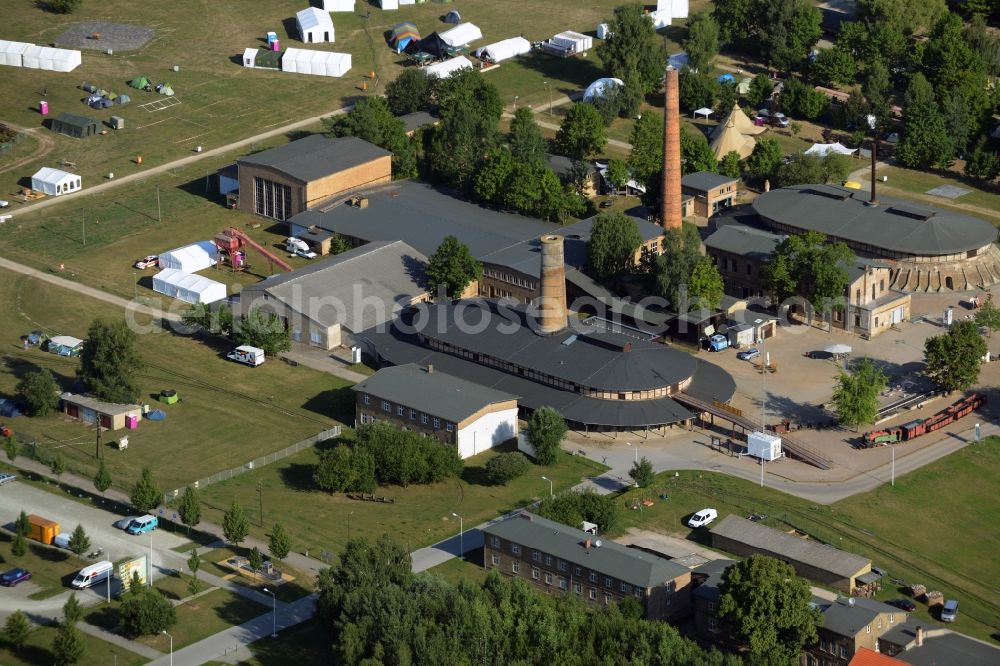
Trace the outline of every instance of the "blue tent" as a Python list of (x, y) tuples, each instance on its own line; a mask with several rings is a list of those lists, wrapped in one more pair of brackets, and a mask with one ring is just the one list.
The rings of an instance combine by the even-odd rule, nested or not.
[(716, 80), (720, 83), (731, 83), (735, 81), (735, 77), (731, 74), (727, 73), (719, 76)]

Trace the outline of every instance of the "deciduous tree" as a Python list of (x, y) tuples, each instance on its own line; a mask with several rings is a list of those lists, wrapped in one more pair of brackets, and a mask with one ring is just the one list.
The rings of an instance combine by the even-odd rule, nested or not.
[(582, 491), (568, 491), (543, 499), (537, 510), (538, 514), (552, 520), (573, 526), (579, 526), (583, 520), (597, 524), (601, 532), (608, 532), (614, 530), (618, 521), (618, 504), (612, 496), (599, 494), (590, 489)]
[(488, 202), (497, 202), (501, 201), (514, 167), (514, 159), (510, 150), (504, 146), (498, 146), (489, 151), (484, 157), (474, 178), (473, 191), (476, 196)]
[(741, 174), (740, 159), (739, 153), (735, 151), (731, 151), (724, 155), (722, 160), (719, 163), (719, 173), (732, 178), (739, 178)]
[(828, 105), (828, 100), (825, 94), (806, 85), (794, 78), (790, 78), (785, 81), (785, 86), (781, 96), (781, 102), (784, 109), (792, 116), (813, 120), (825, 111)]
[(148, 467), (144, 467), (141, 472), (140, 477), (135, 483), (130, 494), (130, 500), (132, 504), (139, 512), (148, 513), (154, 510), (159, 504), (162, 498), (162, 494), (156, 485), (153, 478), (151, 469)]
[(510, 147), (510, 153), (516, 161), (527, 163), (543, 163), (546, 158), (546, 150), (545, 141), (541, 134), (533, 113), (529, 108), (522, 107), (517, 109), (511, 122), (508, 137), (508, 143)]
[(4, 438), (3, 445), (4, 451), (10, 463), (12, 463), (16, 460), (18, 453), (18, 446), (12, 435)]
[(688, 293), (693, 305), (709, 310), (716, 310), (721, 303), (724, 293), (724, 283), (715, 263), (710, 257), (703, 256), (694, 264), (688, 282)]
[(720, 34), (719, 25), (708, 11), (701, 11), (690, 14), (687, 24), (688, 31), (681, 44), (688, 57), (688, 65), (698, 71), (707, 73), (711, 71), (715, 57), (718, 55), (720, 46), (719, 40)]
[(30, 633), (31, 627), (26, 615), (19, 608), (8, 616), (4, 626), (4, 637), (7, 644), (11, 646), (15, 652), (21, 650), (26, 642)]
[(975, 313), (975, 321), (977, 326), (984, 327), (989, 331), (990, 337), (993, 331), (1000, 330), (1000, 309), (993, 302), (991, 293)]
[(713, 108), (716, 94), (716, 82), (709, 74), (702, 72), (696, 72), (689, 67), (683, 67), (679, 74), (679, 106), (682, 112), (691, 113), (700, 108), (704, 107)]
[(599, 113), (592, 105), (584, 103), (576, 103), (570, 108), (557, 133), (555, 141), (557, 150), (561, 153), (575, 159), (585, 159), (600, 152), (606, 144), (606, 139), (604, 122)]
[(399, 116), (415, 112), (425, 108), (429, 105), (430, 89), (429, 80), (424, 69), (417, 67), (410, 67), (405, 69), (392, 81), (386, 87), (386, 98), (389, 107), (394, 115)]
[(268, 550), (272, 560), (279, 561), (283, 560), (288, 556), (291, 546), (289, 537), (281, 523), (276, 523), (273, 528), (269, 538)]
[(616, 191), (622, 190), (626, 185), (629, 179), (629, 173), (625, 162), (618, 159), (611, 159), (608, 161), (607, 174), (607, 178), (614, 187)]
[(74, 625), (65, 622), (60, 624), (52, 645), (52, 655), (56, 666), (72, 666), (76, 664), (82, 659), (84, 651), (84, 644), (79, 632)]
[(631, 149), (627, 162), (628, 167), (637, 181), (644, 183), (652, 176), (661, 170), (663, 162), (663, 119), (661, 115), (655, 112), (646, 112), (634, 123), (630, 136)]
[(392, 170), (394, 179), (410, 178), (416, 175), (416, 150), (406, 133), (405, 123), (393, 114), (386, 99), (382, 97), (368, 97), (357, 101), (349, 113), (325, 118), (323, 122), (328, 136), (336, 137), (355, 136), (392, 152)]
[(903, 165), (913, 168), (925, 168), (933, 166), (946, 167), (951, 161), (954, 146), (936, 101), (931, 85), (920, 72), (913, 74), (906, 92), (905, 103), (906, 123), (896, 151), (896, 157)]
[(425, 270), (428, 280), (429, 291), (436, 294), (442, 291), (450, 298), (454, 299), (459, 298), (465, 289), (472, 282), (482, 278), (482, 266), (472, 255), (467, 246), (459, 242), (455, 236), (450, 235), (445, 238), (429, 260)]
[(440, 124), (432, 130), (425, 133), (425, 156), (428, 175), (434, 180), (462, 189), (469, 189), (480, 158), (496, 145), (499, 133), (498, 123), (504, 108), (496, 87), (489, 83), (476, 71), (468, 69), (434, 82), (433, 95), (439, 106), (441, 118)]
[(784, 239), (776, 248), (771, 260), (764, 266), (764, 278), (768, 290), (779, 303), (792, 296), (798, 296), (804, 298), (820, 311), (827, 312), (843, 294), (848, 282), (848, 276), (845, 266), (854, 259), (853, 253), (843, 242), (829, 243), (822, 233), (811, 231), (803, 235), (793, 234)]
[(977, 141), (973, 150), (966, 161), (965, 170), (965, 175), (975, 178), (987, 181), (991, 181), (997, 178), (1000, 173), (1000, 159), (993, 150), (989, 148), (985, 138), (981, 136)]
[(874, 423), (878, 416), (879, 406), (878, 397), (887, 385), (888, 379), (882, 370), (869, 359), (864, 357), (851, 371), (841, 370), (838, 375), (833, 395), (833, 400), (839, 423), (857, 428), (861, 425)]
[(693, 308), (688, 290), (692, 273), (702, 258), (700, 237), (694, 225), (686, 225), (679, 229), (667, 229), (664, 234), (663, 251), (656, 260), (653, 277), (656, 293), (669, 301), (671, 308), (677, 312), (686, 312)]
[(119, 608), (119, 619), (123, 634), (127, 637), (132, 639), (145, 635), (154, 635), (170, 629), (177, 622), (177, 615), (176, 610), (172, 603), (154, 588), (140, 588), (136, 593), (127, 595)]
[(656, 39), (656, 34), (651, 21), (645, 14), (641, 4), (626, 4), (616, 8), (612, 19), (607, 22), (612, 35), (597, 47), (597, 53), (604, 66), (611, 76), (625, 81), (634, 80), (641, 94), (651, 93), (659, 86), (663, 71), (663, 54)]
[(107, 402), (129, 404), (138, 402), (140, 394), (138, 375), (145, 366), (137, 345), (137, 336), (124, 319), (112, 320), (97, 319), (91, 324), (80, 357), (78, 376), (94, 397)]
[(987, 350), (986, 342), (980, 334), (975, 321), (965, 320), (953, 324), (946, 333), (929, 338), (925, 342), (925, 373), (948, 391), (965, 390), (978, 381), (982, 360)]
[(187, 565), (190, 572), (190, 578), (188, 582), (188, 591), (191, 596), (198, 594), (201, 588), (201, 583), (198, 577), (198, 573), (200, 569), (201, 559), (199, 554), (197, 548), (193, 548), (191, 556), (187, 559)]
[(224, 513), (222, 524), (224, 537), (231, 543), (238, 547), (248, 537), (250, 525), (243, 508), (238, 502), (234, 500), (231, 505), (230, 509)]
[(635, 219), (620, 213), (605, 213), (597, 216), (594, 221), (590, 238), (587, 243), (588, 264), (598, 276), (605, 279), (633, 269), (637, 252), (642, 244), (642, 239)]
[(653, 482), (655, 478), (655, 473), (651, 462), (644, 456), (639, 460), (634, 462), (632, 467), (628, 473), (638, 487), (643, 488), (649, 487)]
[(541, 465), (552, 465), (556, 460), (558, 451), (568, 428), (565, 420), (559, 412), (552, 407), (542, 406), (534, 411), (528, 421), (527, 440), (534, 447), (536, 462)]
[(754, 76), (751, 82), (747, 96), (747, 100), (755, 109), (760, 107), (770, 96), (773, 90), (774, 85), (770, 78), (765, 73), (761, 73)]
[(530, 468), (530, 464), (527, 458), (521, 452), (514, 451), (499, 454), (487, 461), (485, 468), (488, 481), (494, 485), (506, 485), (514, 479), (524, 475)]
[(187, 527), (189, 533), (191, 527), (195, 527), (200, 523), (201, 515), (201, 502), (198, 490), (191, 486), (187, 486), (182, 494), (180, 502), (178, 506), (178, 514), (183, 524)]
[(234, 338), (238, 344), (262, 348), (267, 355), (273, 356), (291, 350), (291, 339), (289, 331), (275, 312), (265, 313), (260, 307), (254, 307), (246, 314), (241, 316), (234, 332)]
[(680, 134), (682, 173), (685, 175), (701, 171), (716, 172), (718, 165), (714, 155), (704, 134), (699, 131), (690, 132), (682, 128)]
[(259, 575), (262, 571), (264, 558), (262, 553), (256, 546), (252, 547), (247, 556), (248, 564), (255, 577)]
[(18, 383), (16, 389), (16, 394), (24, 403), (27, 407), (27, 413), (31, 416), (44, 416), (48, 414), (58, 406), (58, 397), (59, 389), (54, 377), (49, 370), (44, 368), (26, 373)]
[(61, 483), (61, 476), (66, 470), (66, 464), (65, 459), (59, 451), (56, 451), (52, 456), (49, 465), (50, 472), (57, 477), (57, 483)]
[(821, 50), (812, 66), (811, 72), (817, 81), (824, 85), (849, 85), (853, 84), (857, 75), (857, 63), (852, 54), (846, 49), (840, 46)]

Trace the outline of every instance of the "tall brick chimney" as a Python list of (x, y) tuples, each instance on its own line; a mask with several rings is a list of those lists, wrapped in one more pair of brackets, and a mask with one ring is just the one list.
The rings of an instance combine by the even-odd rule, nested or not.
[(567, 314), (564, 251), (564, 238), (559, 235), (547, 234), (540, 237), (541, 247), (540, 317), (540, 333), (551, 334), (559, 332), (567, 327)]
[(682, 224), (681, 197), (680, 121), (679, 108), (679, 85), (678, 70), (673, 67), (666, 67), (665, 78), (664, 139), (663, 138), (664, 156), (662, 179), (660, 220), (664, 229), (681, 228)]

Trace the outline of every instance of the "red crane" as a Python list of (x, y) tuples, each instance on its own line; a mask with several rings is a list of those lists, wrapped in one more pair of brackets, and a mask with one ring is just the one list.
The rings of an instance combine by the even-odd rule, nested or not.
[(237, 227), (230, 227), (217, 234), (213, 240), (219, 254), (217, 267), (228, 262), (234, 271), (243, 271), (246, 267), (245, 246), (250, 246), (268, 260), (273, 275), (274, 265), (287, 272), (293, 272), (292, 266), (255, 241)]

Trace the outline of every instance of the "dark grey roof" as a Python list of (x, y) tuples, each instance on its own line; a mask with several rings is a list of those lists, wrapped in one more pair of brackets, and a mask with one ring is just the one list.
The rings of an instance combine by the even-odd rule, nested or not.
[[(677, 383), (694, 375), (697, 364), (694, 356), (663, 344), (626, 336), (577, 322), (563, 334), (542, 336), (531, 329), (534, 323), (524, 311), (511, 308), (499, 309), (496, 301), (462, 301), (461, 306), (446, 304), (428, 305), (425, 323), (418, 332), (426, 337), (476, 353), (481, 353), (570, 382), (593, 388), (611, 391), (638, 391), (658, 388)], [(484, 327), (479, 325), (483, 317), (490, 317), (490, 325)], [(630, 351), (621, 351), (625, 344), (631, 345)]]
[(720, 227), (704, 240), (705, 248), (717, 250), (762, 261), (769, 260), (775, 248), (786, 236), (736, 224), (728, 224)]
[(77, 127), (84, 128), (98, 123), (99, 122), (95, 119), (68, 112), (61, 112), (55, 119), (59, 122)]
[(404, 131), (408, 133), (414, 131), (423, 127), (437, 124), (441, 119), (426, 111), (416, 111), (399, 117), (404, 123)]
[(997, 229), (988, 222), (947, 210), (927, 208), (914, 203), (880, 196), (877, 208), (866, 205), (867, 193), (828, 185), (800, 185), (772, 190), (756, 198), (752, 206), (764, 220), (770, 220), (806, 231), (815, 230), (834, 238), (896, 252), (917, 255), (935, 255), (959, 253), (985, 246), (997, 240)]
[(789, 561), (803, 563), (824, 571), (832, 572), (845, 578), (853, 576), (870, 566), (870, 560), (861, 556), (839, 550), (831, 546), (807, 539), (799, 538), (735, 515), (728, 515), (712, 528), (712, 536), (719, 535), (760, 550), (774, 553)]
[(875, 600), (862, 597), (839, 597), (836, 601), (825, 601), (819, 608), (822, 614), (822, 626), (827, 629), (842, 636), (853, 636), (864, 630), (866, 626), (872, 624), (879, 614), (897, 615), (896, 621), (903, 622), (907, 614), (900, 609)]
[(478, 258), (518, 243), (557, 230), (559, 226), (518, 215), (499, 212), (458, 198), (427, 184), (406, 180), (367, 191), (369, 203), (367, 208), (338, 205), (327, 210), (314, 209), (295, 216), (288, 221), (292, 226), (306, 227), (315, 226), (369, 242), (402, 240), (427, 256), (431, 256), (446, 236), (453, 235), (470, 248), (471, 253)]
[[(256, 292), (265, 292), (310, 319), (325, 326), (339, 323), (353, 333), (364, 330), (389, 320), (395, 312), (426, 292), (424, 268), (427, 258), (402, 241), (371, 243), (313, 263), (296, 271), (274, 275), (243, 289), (243, 298), (248, 298)], [(386, 305), (382, 308), (373, 306), (376, 302)]]
[[(555, 556), (571, 564), (587, 568), (644, 589), (656, 587), (687, 573), (687, 568), (643, 551), (630, 548), (606, 539), (601, 539), (577, 529), (538, 516), (525, 511), (508, 519), (482, 528), (485, 534), (498, 536), (502, 539)], [(601, 546), (583, 547), (588, 539), (591, 543), (600, 540)]]
[[(572, 176), (574, 160), (568, 157), (557, 155), (548, 154), (546, 157), (548, 165), (560, 178), (564, 178)], [(596, 172), (595, 167), (589, 162), (584, 162), (589, 176)]]
[(852, 283), (863, 276), (866, 272), (868, 268), (891, 268), (891, 266), (874, 259), (864, 259), (856, 257), (844, 266), (848, 275), (848, 284)]
[(271, 167), (299, 181), (309, 182), (349, 168), (361, 165), (381, 157), (390, 156), (390, 152), (364, 140), (354, 137), (328, 138), (322, 135), (316, 134), (267, 150), (237, 159), (237, 164), (256, 165)]
[(737, 562), (729, 559), (715, 559), (707, 562), (692, 569), (692, 573), (693, 577), (697, 577), (708, 576), (692, 591), (692, 595), (709, 601), (717, 601), (721, 594), (719, 587), (725, 570)]
[(514, 395), (486, 387), (436, 370), (428, 372), (427, 368), (412, 364), (384, 368), (352, 387), (354, 391), (361, 392), (458, 423), (487, 406), (517, 399)]
[(682, 187), (685, 187), (706, 192), (728, 183), (735, 183), (739, 181), (739, 178), (734, 178), (718, 173), (702, 171), (682, 176)]
[[(910, 645), (909, 649), (894, 656), (898, 659), (914, 666), (942, 666), (954, 664), (965, 666), (994, 666), (1000, 662), (1000, 649), (988, 643), (945, 629), (922, 620), (910, 619), (906, 623), (897, 625), (879, 638), (895, 645)], [(915, 644), (916, 628), (921, 626), (925, 632), (924, 644), (918, 648)]]

